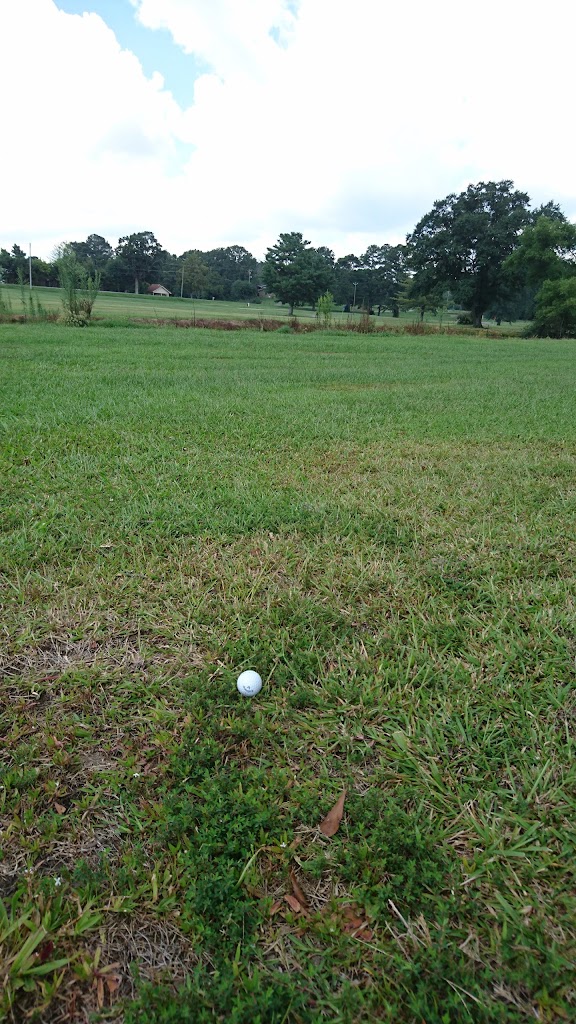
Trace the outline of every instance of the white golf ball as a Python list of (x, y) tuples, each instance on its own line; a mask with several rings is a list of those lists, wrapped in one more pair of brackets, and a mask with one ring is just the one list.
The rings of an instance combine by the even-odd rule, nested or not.
[(240, 674), (237, 680), (237, 690), (244, 696), (253, 697), (262, 689), (262, 680), (259, 674), (253, 670), (246, 670)]

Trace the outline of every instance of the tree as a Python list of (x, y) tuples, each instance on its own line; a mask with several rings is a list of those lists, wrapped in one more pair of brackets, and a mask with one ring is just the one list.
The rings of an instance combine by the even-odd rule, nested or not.
[(296, 304), (310, 303), (314, 304), (319, 296), (330, 287), (333, 272), (334, 256), (330, 251), (324, 248), (317, 250), (310, 247), (310, 242), (304, 240), (300, 232), (280, 233), (278, 243), (267, 250), (263, 270), (264, 281), (269, 290), (273, 292), (280, 301), (289, 304), (291, 316)]
[(564, 215), (551, 218), (547, 214), (539, 216), (535, 222), (527, 226), (520, 237), (518, 246), (505, 263), (505, 269), (509, 275), (519, 283), (540, 287), (546, 281), (569, 276), (576, 271), (576, 226), (567, 221)]
[(97, 234), (90, 234), (84, 242), (73, 242), (69, 243), (70, 248), (75, 254), (78, 260), (85, 265), (88, 270), (92, 273), (97, 270), (102, 271), (108, 262), (114, 256), (114, 250), (110, 244), (104, 237)]
[(524, 229), (516, 250), (506, 262), (505, 267), (511, 279), (533, 292), (537, 290), (531, 332), (541, 337), (562, 337), (576, 334), (576, 226), (568, 222), (558, 207), (548, 203), (545, 213)]
[(549, 280), (544, 283), (537, 297), (536, 310), (531, 331), (539, 337), (562, 338), (568, 336), (572, 337), (576, 336), (576, 276), (553, 281)]
[(157, 271), (162, 249), (152, 232), (146, 231), (129, 235), (119, 239), (119, 244), (116, 250), (116, 256), (131, 273), (135, 283), (134, 292), (139, 295), (140, 284), (146, 277), (151, 278)]
[[(201, 254), (202, 262), (211, 270), (214, 289), (213, 294), (224, 299), (233, 299), (232, 290), (234, 282), (244, 280), (254, 287), (257, 281), (259, 266), (254, 256), (242, 246), (237, 245), (216, 249)], [(254, 294), (252, 286), (249, 294)]]
[(26, 254), (18, 244), (14, 244), (10, 253), (5, 249), (0, 249), (0, 275), (5, 283), (16, 283), (26, 274), (27, 268), (27, 258)]
[(218, 290), (218, 280), (203, 259), (204, 253), (192, 250), (184, 255), (183, 272), (184, 288), (187, 293), (196, 298), (209, 296), (215, 294)]
[(252, 281), (247, 278), (242, 278), (233, 282), (230, 291), (230, 298), (234, 301), (252, 301), (256, 299), (258, 295), (258, 291), (257, 287)]
[(477, 183), (459, 195), (452, 194), (434, 203), (433, 209), (418, 223), (408, 239), (410, 264), (416, 276), (415, 286), (424, 294), (433, 293), (439, 287), (450, 288), (454, 298), (470, 311), (474, 326), (481, 327), (483, 314), (497, 300), (504, 286), (502, 267), (505, 260), (515, 249), (520, 231), (529, 221), (528, 194), (514, 190), (512, 181)]
[(360, 279), (359, 274), (361, 270), (361, 261), (353, 253), (339, 259), (335, 263), (333, 277), (333, 291), (335, 302), (339, 305), (343, 304), (348, 306), (352, 305), (355, 297), (354, 292), (354, 284), (358, 285)]
[(31, 263), (32, 273), (32, 282), (34, 286), (56, 286), (59, 282), (57, 265), (42, 260), (32, 255)]
[(399, 317), (399, 297), (406, 274), (405, 265), (405, 246), (385, 244), (381, 246), (371, 245), (360, 259), (360, 272), (359, 276), (360, 294), (365, 308), (369, 310), (375, 303), (380, 307), (391, 309), (394, 317)]
[(425, 312), (435, 314), (440, 310), (446, 308), (451, 295), (448, 289), (444, 289), (441, 284), (431, 288), (428, 292), (424, 290), (423, 281), (413, 276), (406, 275), (402, 282), (398, 292), (397, 299), (399, 309), (410, 311), (418, 310), (420, 322), (424, 322)]

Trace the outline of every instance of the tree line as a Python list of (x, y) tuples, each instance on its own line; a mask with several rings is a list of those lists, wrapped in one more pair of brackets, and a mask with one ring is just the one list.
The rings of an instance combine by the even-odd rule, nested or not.
[[(370, 312), (390, 311), (396, 318), (404, 308), (435, 312), (450, 305), (461, 309), (460, 320), (480, 328), (483, 317), (505, 320), (533, 320), (534, 334), (559, 337), (576, 334), (576, 228), (553, 201), (532, 210), (529, 196), (507, 181), (471, 184), (466, 191), (438, 200), (401, 245), (371, 245), (360, 257), (352, 254), (337, 259), (328, 247), (315, 248), (298, 232), (281, 233), (277, 242), (268, 249), (262, 264), (240, 244), (206, 251), (191, 249), (177, 256), (164, 250), (152, 232), (144, 231), (121, 238), (115, 249), (101, 235), (91, 234), (85, 241), (66, 243), (51, 263), (32, 258), (33, 284), (58, 285), (59, 266), (63, 251), (105, 290), (142, 292), (150, 283), (161, 283), (176, 295), (257, 302), (264, 289), (289, 306), (314, 305), (326, 293), (345, 310), (357, 308)], [(9, 284), (28, 277), (28, 260), (22, 249), (15, 244), (10, 252), (0, 248), (0, 279)]]
[[(59, 267), (63, 254), (72, 255), (85, 272), (94, 278), (98, 276), (100, 288), (104, 290), (141, 293), (151, 284), (162, 283), (172, 294), (199, 297), (214, 297), (227, 300), (257, 298), (260, 264), (244, 247), (237, 245), (204, 252), (189, 249), (178, 257), (164, 249), (151, 231), (143, 231), (121, 238), (116, 249), (102, 236), (93, 233), (84, 241), (72, 241), (59, 246), (50, 263), (32, 256), (32, 285), (58, 286), (60, 282)], [(27, 282), (29, 272), (28, 257), (17, 244), (9, 251), (0, 248), (0, 279), (7, 283), (16, 283), (24, 278)]]

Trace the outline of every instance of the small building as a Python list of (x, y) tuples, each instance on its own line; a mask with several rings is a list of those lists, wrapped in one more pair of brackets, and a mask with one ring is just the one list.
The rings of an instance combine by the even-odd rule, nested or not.
[(148, 293), (154, 296), (162, 296), (169, 297), (172, 293), (166, 288), (161, 284), (151, 284), (148, 288)]

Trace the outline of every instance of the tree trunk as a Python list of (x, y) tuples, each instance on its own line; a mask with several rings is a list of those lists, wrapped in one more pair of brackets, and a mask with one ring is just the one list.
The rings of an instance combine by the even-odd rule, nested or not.
[(139, 293), (139, 281), (138, 276), (135, 276), (135, 294), (138, 295)]
[(290, 302), (289, 305), (289, 315), (291, 318), (294, 314), (294, 302)]
[(482, 311), (474, 309), (473, 311), (472, 309), (473, 325), (476, 328), (482, 328)]

